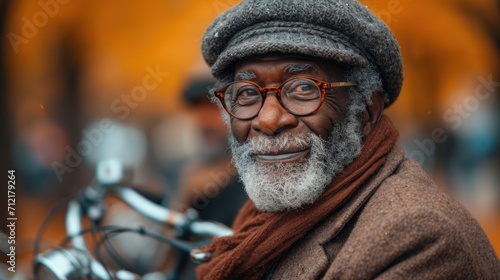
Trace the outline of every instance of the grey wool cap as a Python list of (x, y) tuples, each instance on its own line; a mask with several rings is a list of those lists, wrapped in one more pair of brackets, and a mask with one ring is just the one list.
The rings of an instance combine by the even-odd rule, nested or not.
[(204, 58), (210, 67), (214, 76), (219, 79), (231, 74), (235, 62), (239, 61), (247, 57), (269, 53), (278, 53), (302, 55), (324, 59), (356, 67), (365, 67), (371, 64), (377, 69), (381, 76), (386, 96), (386, 107), (393, 103), (401, 89), (403, 78), (402, 60), (398, 44), (388, 27), (371, 13), (367, 8), (355, 0), (243, 0), (241, 3), (222, 14), (212, 22), (204, 34), (202, 42), (202, 51)]

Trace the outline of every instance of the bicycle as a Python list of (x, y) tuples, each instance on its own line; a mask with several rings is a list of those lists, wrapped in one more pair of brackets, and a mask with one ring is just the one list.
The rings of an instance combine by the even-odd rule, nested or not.
[[(211, 254), (198, 252), (195, 250), (207, 242), (200, 241), (189, 241), (185, 238), (192, 235), (209, 239), (216, 237), (231, 235), (233, 230), (223, 225), (215, 222), (198, 220), (195, 211), (191, 209), (184, 213), (175, 212), (148, 199), (126, 183), (131, 177), (131, 172), (124, 167), (118, 160), (106, 160), (98, 163), (96, 169), (96, 179), (97, 183), (88, 187), (80, 194), (68, 202), (65, 221), (67, 236), (59, 247), (49, 249), (43, 253), (39, 253), (39, 241), (45, 226), (45, 221), (38, 232), (34, 250), (35, 256), (33, 273), (36, 279), (44, 280), (85, 279), (111, 280), (154, 279), (177, 279), (186, 263), (186, 255), (190, 255), (192, 260), (196, 262), (206, 262), (211, 258)], [(168, 244), (178, 249), (180, 253), (175, 267), (166, 274), (159, 272), (153, 272), (142, 278), (127, 269), (111, 270), (104, 263), (100, 254), (102, 245), (118, 264), (123, 261), (109, 242), (110, 238), (124, 232), (135, 232)], [(101, 226), (100, 222), (105, 214), (105, 198), (110, 194), (114, 194), (140, 214), (155, 221), (166, 224), (172, 227), (176, 238), (171, 238), (150, 232), (144, 228), (129, 228), (121, 226)], [(88, 248), (84, 238), (85, 234), (91, 234), (94, 242), (94, 255)], [(83, 228), (82, 223), (83, 216), (87, 216), (91, 223), (90, 228)], [(46, 220), (50, 219), (50, 212)]]

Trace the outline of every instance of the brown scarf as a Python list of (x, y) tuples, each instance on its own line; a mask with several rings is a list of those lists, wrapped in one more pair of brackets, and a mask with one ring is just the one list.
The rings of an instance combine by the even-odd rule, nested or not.
[(387, 117), (383, 116), (377, 126), (365, 139), (361, 154), (333, 180), (331, 184), (321, 196), (312, 204), (296, 210), (281, 212), (259, 212), (250, 200), (243, 206), (234, 222), (234, 235), (214, 239), (212, 244), (200, 250), (206, 252), (212, 252), (213, 256), (210, 262), (200, 265), (197, 270), (197, 279), (261, 279), (288, 249), (304, 236), (316, 225), (328, 217), (332, 213), (358, 189), (362, 186), (364, 182), (384, 164), (387, 155), (395, 145), (398, 137), (398, 132)]

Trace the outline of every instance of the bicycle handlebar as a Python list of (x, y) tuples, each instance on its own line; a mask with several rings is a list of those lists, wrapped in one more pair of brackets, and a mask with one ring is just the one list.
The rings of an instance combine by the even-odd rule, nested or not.
[(181, 213), (169, 210), (169, 209), (156, 204), (145, 198), (133, 189), (126, 187), (117, 187), (114, 191), (119, 197), (138, 212), (147, 217), (158, 222), (166, 223), (172, 226), (181, 228), (188, 225), (188, 230), (194, 234), (199, 235), (208, 235), (214, 237), (218, 237), (231, 235), (233, 232), (230, 228), (218, 223), (203, 221), (190, 221), (189, 223), (185, 215)]
[[(66, 229), (68, 237), (72, 244), (72, 248), (59, 248), (37, 255), (35, 259), (35, 274), (48, 273), (51, 279), (64, 279), (71, 278), (74, 273), (87, 273), (102, 280), (109, 280), (114, 279), (127, 280), (140, 279), (134, 274), (125, 270), (120, 270), (113, 272), (108, 271), (104, 265), (93, 258), (85, 243), (83, 236), (82, 221), (83, 214), (87, 214), (90, 219), (94, 222), (100, 219), (103, 213), (103, 203), (105, 195), (111, 191), (140, 214), (155, 221), (169, 225), (182, 232), (186, 230), (190, 233), (200, 236), (220, 237), (234, 234), (231, 229), (219, 223), (196, 220), (188, 215), (168, 209), (149, 200), (130, 187), (124, 185), (123, 182), (127, 175), (125, 168), (118, 162), (114, 160), (100, 162), (97, 168), (97, 180), (99, 185), (88, 187), (78, 199), (74, 199), (69, 202), (66, 215)], [(210, 259), (209, 255), (192, 251), (193, 260), (204, 261)], [(180, 244), (183, 242), (169, 240), (171, 245), (184, 250), (189, 250), (193, 245)]]

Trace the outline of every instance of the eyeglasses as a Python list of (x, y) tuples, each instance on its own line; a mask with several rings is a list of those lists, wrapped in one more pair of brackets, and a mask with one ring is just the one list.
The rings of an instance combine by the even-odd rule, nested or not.
[(297, 116), (304, 116), (314, 114), (320, 107), (324, 101), (325, 96), (328, 89), (339, 87), (343, 87), (358, 86), (353, 82), (341, 82), (329, 83), (320, 81), (315, 79), (297, 78), (293, 78), (284, 82), (278, 87), (271, 87), (263, 88), (253, 82), (247, 81), (239, 81), (230, 83), (215, 91), (215, 95), (220, 101), (227, 112), (236, 119), (245, 120), (251, 119), (257, 116), (263, 105), (268, 92), (275, 92), (277, 98), (282, 107), (286, 109), (288, 112)]

